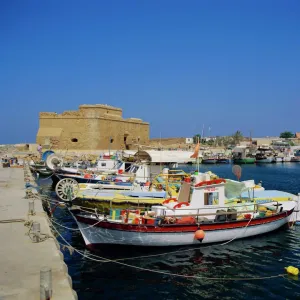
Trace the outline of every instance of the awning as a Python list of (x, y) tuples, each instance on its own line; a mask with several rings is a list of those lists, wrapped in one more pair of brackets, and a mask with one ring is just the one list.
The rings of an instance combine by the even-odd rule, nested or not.
[(62, 128), (55, 128), (49, 127), (51, 128), (44, 127), (40, 127), (42, 128), (39, 128), (37, 136), (40, 137), (60, 137), (62, 132)]
[[(134, 157), (142, 161), (148, 161), (154, 163), (182, 163), (195, 162), (195, 158), (191, 158), (190, 156), (195, 152), (191, 151), (165, 151), (149, 150), (147, 151), (139, 151), (134, 154)], [(200, 153), (198, 157), (201, 157)]]

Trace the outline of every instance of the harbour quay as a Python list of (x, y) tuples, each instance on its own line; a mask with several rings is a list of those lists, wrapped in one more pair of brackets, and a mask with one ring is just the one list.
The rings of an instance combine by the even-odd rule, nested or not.
[(52, 233), (49, 224), (47, 215), (43, 209), (41, 200), (38, 193), (33, 187), (35, 183), (27, 165), (25, 163), (24, 168), (7, 168), (0, 165), (0, 233), (2, 242), (0, 249), (0, 263), (1, 267), (0, 280), (0, 300), (16, 300), (55, 299), (59, 300), (72, 299), (77, 300), (77, 293), (72, 289), (72, 283), (66, 265), (63, 260), (63, 256), (59, 249), (59, 245)]

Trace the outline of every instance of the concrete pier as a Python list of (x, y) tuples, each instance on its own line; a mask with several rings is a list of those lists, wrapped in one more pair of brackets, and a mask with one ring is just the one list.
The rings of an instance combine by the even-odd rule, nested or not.
[(20, 168), (3, 168), (0, 165), (0, 235), (1, 239), (0, 252), (0, 264), (1, 268), (0, 277), (0, 300), (40, 300), (40, 271), (44, 266), (52, 268), (52, 295), (51, 300), (60, 300), (77, 299), (77, 293), (72, 289), (71, 280), (68, 274), (66, 264), (64, 263), (62, 254), (58, 248), (56, 240), (50, 230), (49, 224), (40, 199), (34, 199), (34, 205), (36, 214), (29, 217), (29, 219), (35, 222), (39, 222), (41, 226), (41, 233), (50, 235), (53, 238), (47, 238), (44, 242), (33, 243), (28, 234), (29, 228), (24, 221), (28, 219), (29, 199), (25, 198), (26, 192), (24, 180), (24, 170)]

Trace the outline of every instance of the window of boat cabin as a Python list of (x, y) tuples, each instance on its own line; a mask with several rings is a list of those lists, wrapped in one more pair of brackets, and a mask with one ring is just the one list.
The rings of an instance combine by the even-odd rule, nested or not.
[(130, 163), (125, 163), (125, 172), (128, 172), (130, 169), (132, 164)]
[(132, 173), (136, 173), (139, 168), (139, 166), (133, 166), (130, 171)]
[(218, 191), (214, 191), (213, 187), (212, 189), (208, 189), (208, 191), (205, 191), (204, 194), (204, 205), (218, 205), (219, 203), (219, 193)]
[(106, 163), (101, 163), (102, 168), (103, 167), (106, 166)]

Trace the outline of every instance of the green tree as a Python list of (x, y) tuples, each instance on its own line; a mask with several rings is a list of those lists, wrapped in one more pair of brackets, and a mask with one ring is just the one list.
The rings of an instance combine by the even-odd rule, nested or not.
[(201, 135), (199, 134), (197, 134), (193, 136), (193, 143), (196, 144), (197, 144), (199, 140), (200, 143), (201, 139)]
[(233, 142), (235, 145), (239, 144), (244, 138), (241, 132), (242, 131), (236, 131), (232, 136)]
[(223, 137), (221, 137), (217, 136), (216, 139), (215, 143), (216, 145), (221, 147), (222, 145), (223, 147)]
[(285, 131), (281, 133), (280, 134), (280, 138), (293, 138), (295, 135), (290, 131)]
[(226, 149), (229, 145), (235, 144), (234, 143), (233, 137), (229, 136), (225, 136), (224, 138), (223, 136), (223, 144)]
[(213, 146), (215, 142), (213, 141), (215, 140), (210, 139), (212, 140), (208, 140), (207, 144), (210, 146)]

